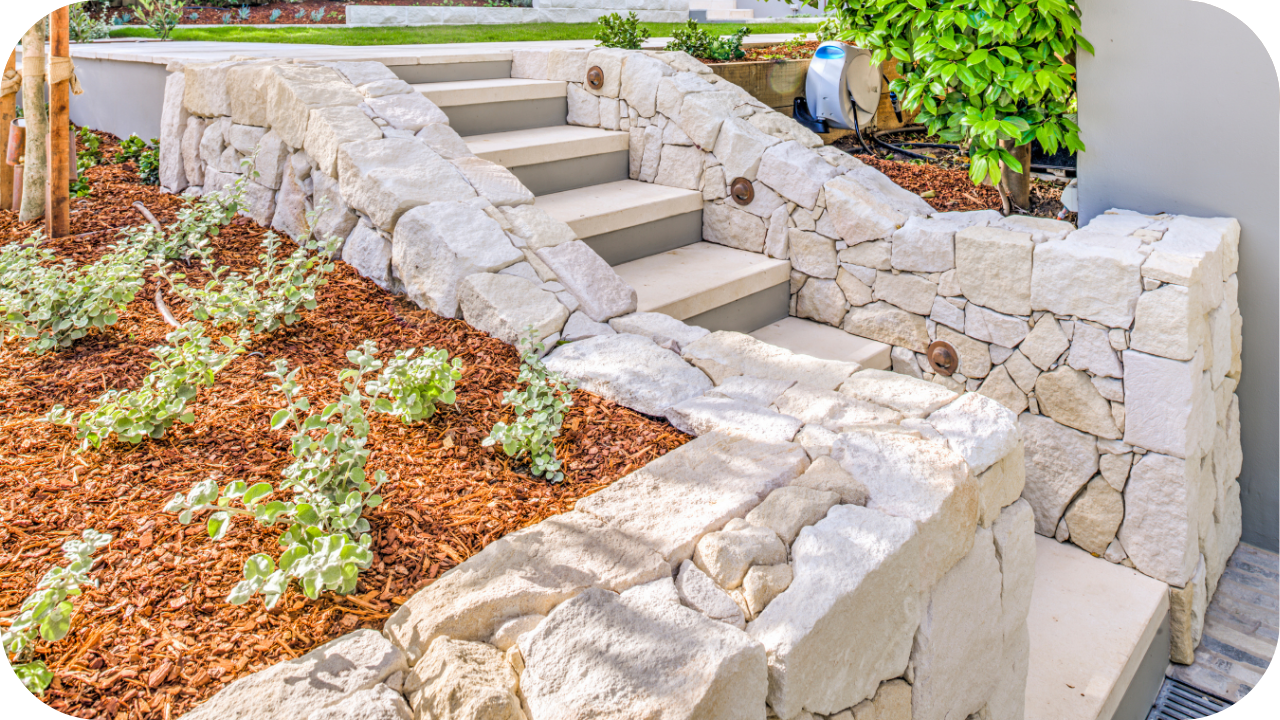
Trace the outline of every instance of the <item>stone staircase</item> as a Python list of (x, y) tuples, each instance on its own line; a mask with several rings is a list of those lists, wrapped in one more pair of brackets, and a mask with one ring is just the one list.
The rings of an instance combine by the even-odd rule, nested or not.
[(438, 105), (475, 155), (506, 167), (535, 194), (537, 206), (568, 225), (638, 291), (638, 310), (663, 313), (706, 329), (745, 332), (785, 349), (827, 359), (856, 361), (866, 367), (886, 369), (890, 366), (889, 345), (857, 337), (825, 325), (789, 316), (790, 262), (702, 241), (702, 192), (632, 180), (629, 176), (629, 132), (567, 125), (566, 82), (514, 79), (502, 63), (467, 63), (466, 80), (457, 80), (458, 69), (439, 64), (440, 80), (432, 81), (430, 66), (414, 65), (414, 88)]

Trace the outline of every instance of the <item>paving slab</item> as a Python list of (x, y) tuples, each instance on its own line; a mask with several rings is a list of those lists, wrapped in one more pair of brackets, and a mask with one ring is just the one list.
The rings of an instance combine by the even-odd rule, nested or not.
[(890, 369), (890, 345), (850, 334), (831, 326), (795, 317), (789, 317), (759, 329), (749, 334), (762, 341), (799, 353), (830, 360), (857, 362), (861, 367), (885, 370)]

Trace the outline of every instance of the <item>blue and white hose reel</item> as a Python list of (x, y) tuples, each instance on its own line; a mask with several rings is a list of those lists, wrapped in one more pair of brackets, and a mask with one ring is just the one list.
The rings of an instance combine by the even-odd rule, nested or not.
[(825, 41), (817, 48), (808, 68), (805, 85), (805, 98), (795, 98), (794, 118), (815, 132), (827, 132), (830, 127), (859, 131), (870, 126), (874, 119), (881, 98), (882, 75), (878, 65), (871, 63), (871, 51), (838, 41)]

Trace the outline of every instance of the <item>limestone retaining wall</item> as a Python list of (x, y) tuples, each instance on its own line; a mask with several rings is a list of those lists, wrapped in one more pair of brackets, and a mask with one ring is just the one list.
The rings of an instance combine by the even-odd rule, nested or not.
[[(244, 213), (298, 239), (311, 232), (345, 237), (342, 257), (377, 283), (445, 316), (457, 316), (511, 343), (528, 324), (554, 348), (545, 362), (598, 394), (645, 413), (664, 416), (698, 438), (577, 504), (575, 510), (504, 537), (413, 596), (376, 635), (364, 630), (229, 685), (188, 717), (337, 718), (359, 711), (369, 718), (629, 718), (648, 713), (671, 718), (865, 718), (1022, 717), (1028, 646), (1026, 619), (1034, 569), (1033, 510), (1023, 499), (1023, 447), (1014, 414), (990, 398), (883, 371), (793, 354), (738, 333), (708, 332), (661, 315), (635, 312), (635, 292), (565, 226), (533, 207), (531, 194), (507, 170), (472, 156), (436, 107), (377, 63), (231, 62), (185, 66), (167, 81), (160, 176), (166, 189), (192, 193), (219, 192), (243, 173), (242, 159), (253, 158)], [(665, 79), (697, 63), (685, 55), (630, 56)], [(709, 97), (686, 104), (690, 120), (704, 101), (711, 114), (690, 128), (719, 128), (713, 112), (737, 89), (726, 85)], [(590, 62), (621, 65), (625, 54), (595, 50)], [(770, 119), (772, 132), (795, 133), (795, 127)], [(876, 191), (907, 201), (891, 183)], [(589, 58), (571, 55), (572, 72)], [(306, 212), (322, 208), (312, 228)]]
[[(1068, 223), (1033, 217), (1003, 217), (995, 211), (939, 213), (868, 165), (823, 144), (818, 137), (681, 54), (610, 50), (517, 50), (512, 76), (569, 80), (569, 123), (631, 132), (631, 178), (704, 192), (704, 240), (791, 261), (791, 313), (892, 345), (893, 370), (953, 389), (991, 396), (1017, 414), (1027, 443), (1025, 497), (1035, 510), (1037, 530), (1169, 583), (1174, 614), (1173, 660), (1190, 663), (1203, 623), (1203, 610), (1241, 533), (1239, 413), (1234, 391), (1240, 373), (1241, 319), (1236, 299), (1239, 229), (1236, 220), (1143, 215), (1115, 209), (1079, 230)], [(924, 353), (933, 340), (948, 341), (959, 353), (959, 366), (951, 376), (935, 372)], [(750, 180), (752, 200), (744, 205), (733, 198), (732, 183)], [(586, 69), (599, 66), (605, 77), (599, 90), (585, 84)]]

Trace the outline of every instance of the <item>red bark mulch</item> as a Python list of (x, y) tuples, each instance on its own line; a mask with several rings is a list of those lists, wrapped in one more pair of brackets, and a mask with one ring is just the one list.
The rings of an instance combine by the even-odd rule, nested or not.
[[(380, 628), (386, 617), (415, 592), (495, 539), (573, 507), (574, 502), (689, 440), (668, 425), (578, 390), (556, 447), (565, 465), (566, 481), (556, 485), (532, 477), (495, 448), (479, 446), (495, 422), (512, 420), (500, 396), (514, 386), (520, 363), (513, 348), (456, 320), (441, 318), (384, 292), (340, 262), (318, 294), (319, 306), (294, 325), (259, 338), (188, 405), (197, 420), (137, 446), (111, 440), (98, 451), (78, 452), (73, 431), (41, 420), (55, 403), (83, 411), (106, 389), (136, 387), (168, 330), (152, 301), (156, 286), (151, 278), (114, 326), (81, 339), (65, 351), (38, 356), (24, 353), (17, 342), (0, 345), (0, 617), (11, 619), (50, 565), (61, 564), (60, 544), (89, 527), (114, 535), (92, 574), (101, 584), (78, 599), (70, 635), (55, 644), (38, 643), (36, 654), (57, 676), (44, 698), (51, 707), (77, 717), (116, 720), (171, 720), (239, 677), (296, 656), (358, 627)], [(370, 470), (386, 470), (385, 503), (369, 512), (376, 558), (351, 596), (326, 594), (310, 602), (293, 586), (272, 612), (257, 598), (237, 608), (224, 600), (252, 552), (279, 554), (275, 533), (241, 518), (221, 544), (207, 538), (202, 519), (186, 527), (161, 509), (173, 495), (204, 479), (278, 482), (290, 460), (288, 431), (270, 431), (268, 417), (285, 403), (264, 374), (276, 358), (287, 358), (315, 408), (337, 399), (346, 352), (366, 339), (375, 339), (384, 358), (397, 348), (431, 346), (445, 349), (465, 364), (455, 403), (414, 427), (388, 416), (372, 416)], [(90, 168), (93, 196), (73, 201), (72, 237), (45, 242), (58, 253), (85, 263), (103, 254), (119, 227), (143, 222), (129, 204), (139, 199), (167, 224), (184, 201), (138, 183), (132, 163)], [(242, 271), (256, 265), (264, 229), (240, 218), (215, 239), (216, 261)], [(27, 239), (34, 224), (19, 225), (13, 213), (0, 211), (0, 244)], [(167, 299), (179, 321), (190, 317), (180, 300)], [(192, 284), (206, 276), (194, 266), (188, 273)]]

